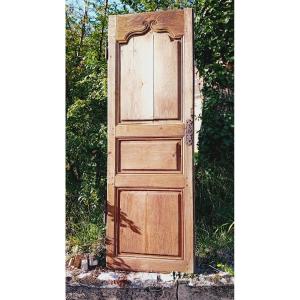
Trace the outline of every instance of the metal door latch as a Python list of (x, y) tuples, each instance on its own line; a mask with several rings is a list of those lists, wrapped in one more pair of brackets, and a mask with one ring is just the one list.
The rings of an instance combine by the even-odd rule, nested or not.
[(193, 120), (190, 119), (186, 121), (185, 136), (186, 144), (188, 145), (192, 145), (193, 143), (193, 136), (194, 132), (193, 127)]

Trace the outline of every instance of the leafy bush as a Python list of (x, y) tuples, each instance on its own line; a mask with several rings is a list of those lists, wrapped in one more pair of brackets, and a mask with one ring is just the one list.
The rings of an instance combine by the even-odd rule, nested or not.
[(196, 157), (195, 177), (196, 201), (196, 253), (200, 258), (201, 262), (226, 271), (232, 274), (233, 258), (233, 246), (234, 234), (233, 230), (234, 210), (234, 99), (233, 95), (234, 89), (234, 17), (233, 0), (220, 1), (216, 0), (199, 0), (194, 2), (195, 14), (195, 58), (197, 67), (203, 79), (203, 88), (202, 92), (204, 99), (202, 115), (202, 125), (199, 133), (198, 148), (199, 152)]
[(69, 250), (77, 247), (77, 251), (93, 251), (95, 242), (103, 241), (104, 231), (104, 220), (106, 193), (106, 182), (107, 116), (107, 89), (105, 49), (105, 44), (107, 33), (107, 13), (103, 13), (103, 5), (97, 2), (86, 2), (84, 7), (76, 6), (72, 3), (66, 5), (66, 127), (66, 230), (69, 243)]

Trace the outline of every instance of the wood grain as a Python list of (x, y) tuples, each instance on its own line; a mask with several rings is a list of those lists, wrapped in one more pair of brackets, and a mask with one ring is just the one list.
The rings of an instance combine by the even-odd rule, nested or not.
[(106, 233), (106, 246), (107, 254), (106, 259), (107, 265), (109, 262), (109, 257), (113, 257), (116, 253), (115, 248), (115, 210), (115, 190), (114, 186), (115, 174), (115, 117), (116, 91), (116, 55), (116, 45), (115, 41), (116, 23), (116, 16), (109, 16), (108, 31), (108, 45), (109, 49), (108, 64), (108, 144), (107, 167), (107, 205), (106, 203), (107, 211), (106, 217), (107, 222)]
[(168, 34), (164, 33), (154, 33), (154, 119), (179, 119), (179, 109), (181, 104), (180, 99), (181, 68), (180, 64), (181, 48), (181, 40), (171, 40)]
[(134, 37), (130, 40), (128, 44), (120, 46), (120, 68), (121, 72), (120, 89), (120, 101), (121, 121), (126, 120), (153, 120), (153, 33), (148, 33), (147, 35)]
[(180, 272), (188, 272), (187, 270), (188, 266), (186, 264), (184, 260), (176, 258), (167, 257), (158, 258), (160, 257), (152, 257), (148, 255), (147, 256), (137, 255), (131, 255), (133, 256), (119, 254), (118, 256), (114, 257), (108, 257), (107, 262), (107, 267), (115, 270), (117, 269), (131, 271), (139, 271), (144, 270), (147, 272), (154, 272), (169, 273), (173, 270)]
[[(180, 248), (179, 241), (181, 237), (181, 224), (180, 220), (181, 208), (181, 197), (180, 192), (176, 191), (120, 191), (120, 200), (119, 213), (120, 217), (119, 228), (119, 253), (150, 255), (180, 256)], [(139, 210), (135, 209), (139, 206)], [(164, 213), (168, 211), (167, 215)]]
[(120, 138), (123, 137), (183, 137), (185, 132), (185, 127), (183, 123), (178, 124), (141, 124), (119, 125), (116, 126), (116, 137)]
[(179, 38), (183, 36), (184, 30), (184, 15), (183, 10), (175, 10), (171, 11), (149, 12), (137, 14), (130, 14), (118, 16), (117, 22), (116, 35), (116, 40), (120, 43), (127, 43), (130, 38), (136, 35), (142, 35), (146, 33), (150, 30), (157, 32), (168, 32), (172, 38)]
[(180, 174), (154, 174), (156, 175), (150, 174), (117, 174), (115, 177), (115, 187), (136, 187), (153, 188), (157, 187), (162, 188), (184, 188), (186, 183), (184, 175)]
[[(184, 190), (184, 195), (185, 203), (184, 210), (185, 230), (184, 234), (185, 238), (184, 245), (186, 268), (188, 272), (194, 272), (194, 199), (194, 182), (193, 177), (194, 171), (193, 154), (194, 152), (193, 145), (188, 145), (184, 143), (185, 160), (184, 170), (186, 186)], [(184, 80), (183, 84), (184, 122), (191, 119), (193, 122), (194, 110), (194, 66), (193, 43), (193, 9), (184, 9), (184, 16), (185, 21), (184, 28), (184, 53), (183, 76)]]
[(119, 159), (119, 171), (122, 172), (136, 171), (137, 172), (160, 171), (180, 171), (181, 148), (181, 144), (180, 140), (166, 140), (156, 139), (154, 140), (121, 140), (119, 143), (120, 152)]

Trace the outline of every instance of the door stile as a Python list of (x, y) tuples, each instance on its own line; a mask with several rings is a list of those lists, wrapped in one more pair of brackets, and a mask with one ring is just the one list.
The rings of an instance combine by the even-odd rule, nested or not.
[(114, 220), (116, 220), (115, 213), (116, 215), (115, 204), (116, 201), (115, 196), (115, 189), (114, 185), (115, 175), (115, 118), (116, 109), (115, 107), (116, 91), (116, 74), (118, 74), (116, 68), (116, 36), (116, 16), (110, 16), (108, 26), (108, 141), (107, 172), (108, 176), (107, 177), (107, 224), (106, 243), (107, 255), (106, 253), (107, 264), (115, 255), (115, 224)]
[[(185, 255), (186, 267), (190, 272), (194, 272), (194, 191), (193, 168), (194, 170), (193, 155), (194, 151), (193, 146), (193, 142), (190, 146), (187, 142), (186, 135), (184, 136), (184, 149), (185, 153), (184, 158), (184, 171), (186, 183), (184, 191), (184, 198), (185, 206), (184, 204), (185, 238), (184, 248)], [(184, 59), (183, 72), (183, 95), (184, 99), (183, 103), (184, 107), (184, 114), (183, 123), (191, 120), (193, 125), (194, 115), (194, 68), (193, 45), (193, 25), (193, 9), (184, 9), (184, 51), (183, 55)]]

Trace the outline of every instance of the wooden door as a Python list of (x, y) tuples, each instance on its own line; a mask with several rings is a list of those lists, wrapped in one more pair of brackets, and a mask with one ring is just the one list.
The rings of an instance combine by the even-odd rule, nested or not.
[(194, 267), (193, 241), (194, 237), (193, 162), (193, 109), (194, 77), (193, 54), (193, 13), (191, 9), (154, 12), (114, 16), (109, 16), (108, 79), (108, 188), (107, 211), (107, 267), (114, 269), (161, 272), (181, 271), (193, 273)]

